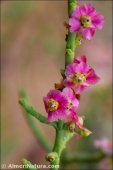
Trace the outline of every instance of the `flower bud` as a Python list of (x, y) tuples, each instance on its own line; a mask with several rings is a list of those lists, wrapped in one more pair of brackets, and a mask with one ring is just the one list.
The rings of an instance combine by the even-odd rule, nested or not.
[(92, 132), (86, 128), (83, 127), (82, 129), (78, 128), (76, 129), (76, 133), (77, 133), (83, 136), (90, 136), (88, 135), (92, 134)]
[(57, 159), (59, 159), (59, 157), (57, 153), (56, 152), (52, 152), (50, 153), (46, 156), (46, 160), (50, 162), (51, 163), (55, 161)]
[(74, 132), (75, 130), (76, 125), (74, 121), (72, 121), (69, 125), (69, 130), (70, 132)]

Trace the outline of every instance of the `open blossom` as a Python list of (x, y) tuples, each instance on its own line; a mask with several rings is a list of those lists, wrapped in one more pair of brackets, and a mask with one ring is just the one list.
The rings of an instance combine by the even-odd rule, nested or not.
[(77, 115), (75, 111), (77, 110), (79, 103), (79, 102), (75, 95), (73, 90), (71, 88), (67, 87), (65, 88), (64, 88), (62, 92), (65, 96), (67, 98), (68, 102), (67, 108), (65, 112), (65, 117), (64, 121), (66, 122), (70, 122), (72, 119), (73, 115), (77, 116), (75, 115)]
[(74, 89), (74, 90), (76, 94), (80, 94), (81, 90), (82, 91), (91, 84), (96, 84), (99, 79), (99, 78), (96, 74), (94, 70), (87, 64), (87, 61), (85, 56), (80, 56), (82, 57), (75, 58), (72, 64), (67, 65), (65, 72), (66, 79), (65, 77), (64, 81), (64, 85), (73, 89)]
[(104, 22), (104, 18), (101, 14), (97, 13), (96, 9), (90, 4), (83, 4), (85, 5), (77, 6), (77, 7), (73, 12), (69, 20), (69, 27), (70, 25), (69, 31), (71, 32), (75, 32), (81, 35), (82, 35), (82, 37), (86, 39), (91, 40), (95, 32), (95, 30), (100, 29), (102, 29)]
[(66, 97), (65, 96), (61, 91), (57, 90), (50, 90), (50, 92), (46, 95), (48, 96), (43, 98), (45, 106), (46, 111), (48, 114), (48, 120), (51, 122), (59, 120), (63, 120), (61, 119), (65, 118), (65, 112), (68, 105), (68, 101)]
[(73, 111), (77, 109), (79, 103), (77, 99), (73, 96), (73, 92), (72, 89), (68, 88), (64, 88), (62, 92), (58, 90), (52, 90), (46, 95), (48, 96), (43, 98), (45, 106), (46, 111), (48, 114), (48, 120), (51, 122), (60, 120), (69, 121), (70, 119), (72, 109)]
[(67, 87), (63, 89), (63, 93), (68, 100), (68, 104), (67, 109), (69, 110), (73, 110), (74, 111), (78, 108), (79, 102), (77, 98), (76, 98), (72, 89), (68, 87)]
[(78, 105), (79, 103), (77, 98), (76, 98), (74, 93), (72, 89), (67, 87), (63, 89), (63, 91), (57, 90), (50, 90), (50, 91), (47, 95), (47, 96), (43, 98), (45, 106), (45, 108), (48, 114), (48, 121), (52, 122), (56, 121), (61, 120), (67, 123), (68, 123), (68, 128), (71, 132), (75, 132), (80, 135), (79, 136), (79, 137), (83, 136), (87, 136), (92, 133), (91, 132), (83, 126), (83, 117), (78, 116), (76, 112), (75, 111), (78, 107)]

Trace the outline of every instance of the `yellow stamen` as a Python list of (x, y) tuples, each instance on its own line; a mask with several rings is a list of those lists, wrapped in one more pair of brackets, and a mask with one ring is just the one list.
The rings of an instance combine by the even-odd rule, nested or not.
[(89, 28), (91, 25), (92, 24), (91, 19), (89, 16), (81, 16), (80, 20), (81, 24), (82, 27), (85, 28)]
[(72, 121), (69, 125), (69, 131), (74, 132), (76, 126), (74, 121)]
[(74, 74), (72, 79), (75, 84), (83, 84), (86, 80), (86, 79), (85, 75), (80, 73), (75, 73), (77, 74)]
[(56, 100), (52, 99), (50, 99), (48, 103), (48, 107), (49, 111), (54, 111), (58, 109), (59, 104)]
[(69, 98), (68, 103), (67, 109), (71, 109), (72, 105), (72, 102)]

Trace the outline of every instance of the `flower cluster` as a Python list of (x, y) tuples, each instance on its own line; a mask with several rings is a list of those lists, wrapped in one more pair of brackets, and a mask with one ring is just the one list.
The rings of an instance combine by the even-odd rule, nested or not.
[(81, 117), (78, 116), (76, 112), (77, 109), (79, 105), (79, 101), (77, 95), (80, 95), (81, 91), (82, 91), (91, 84), (92, 84), (96, 83), (99, 79), (95, 72), (87, 63), (86, 57), (85, 56), (81, 56), (77, 58), (74, 58), (73, 63), (72, 63), (68, 65), (67, 66), (65, 70), (65, 77), (61, 83), (63, 83), (60, 85), (64, 88), (57, 90), (59, 89), (50, 90), (46, 97), (43, 98), (45, 106), (46, 111), (48, 114), (48, 120), (51, 122), (62, 120), (65, 122), (69, 122), (70, 124), (70, 129), (74, 129), (76, 124), (80, 129), (81, 129), (85, 128), (83, 126), (83, 121), (81, 121)]
[[(79, 105), (79, 97), (82, 91), (84, 90), (92, 84), (98, 83), (99, 79), (94, 70), (88, 65), (86, 56), (82, 56), (74, 58), (72, 63), (67, 65), (65, 69), (63, 74), (63, 78), (60, 84), (57, 84), (53, 90), (50, 90), (46, 97), (43, 98), (43, 99), (45, 106), (46, 111), (48, 114), (48, 121), (52, 122), (61, 120), (69, 124), (69, 128), (71, 132), (72, 131), (78, 128), (78, 132), (79, 132), (85, 129), (86, 134), (87, 133), (87, 129), (83, 126), (83, 118), (77, 115), (76, 111)], [(97, 13), (95, 9), (92, 5), (86, 4), (85, 5), (79, 6), (76, 9), (72, 14), (69, 20), (69, 31), (72, 32), (76, 32), (79, 38), (79, 36), (81, 36), (87, 39), (91, 39), (96, 29), (101, 29), (103, 25), (104, 21), (104, 17), (98, 13)]]
[(95, 30), (100, 29), (102, 29), (104, 22), (104, 18), (101, 14), (97, 13), (96, 9), (90, 4), (83, 4), (85, 5), (77, 6), (76, 10), (74, 10), (69, 20), (69, 28), (70, 32), (75, 32), (79, 34), (84, 38), (90, 40), (91, 40), (95, 32)]

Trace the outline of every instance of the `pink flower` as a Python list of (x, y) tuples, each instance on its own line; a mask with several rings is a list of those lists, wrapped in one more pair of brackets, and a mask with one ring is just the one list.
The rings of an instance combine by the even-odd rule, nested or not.
[(73, 12), (69, 20), (69, 24), (70, 28), (69, 31), (71, 32), (75, 32), (81, 35), (82, 35), (82, 37), (86, 39), (91, 40), (95, 32), (95, 30), (100, 29), (102, 29), (104, 22), (104, 17), (98, 13), (97, 12), (95, 8), (90, 4), (83, 4), (85, 5), (77, 6), (77, 8)]
[(99, 78), (95, 73), (95, 72), (87, 63), (86, 57), (84, 56), (80, 56), (82, 57), (75, 58), (72, 64), (67, 65), (65, 72), (66, 79), (64, 79), (64, 84), (66, 87), (70, 87), (70, 88), (74, 89), (74, 90), (76, 94), (80, 94), (81, 90), (82, 91), (91, 84), (94, 84), (98, 82)]
[(47, 97), (44, 97), (43, 101), (44, 99), (45, 108), (48, 114), (48, 120), (51, 122), (55, 121), (62, 120), (66, 122), (69, 122), (72, 116), (72, 112), (76, 110), (77, 109), (79, 104), (78, 100), (74, 95), (74, 94), (73, 90), (67, 87), (68, 88), (64, 88), (62, 92), (58, 90), (51, 90), (47, 95)]
[(113, 153), (113, 149), (112, 142), (106, 138), (100, 138), (102, 139), (98, 139), (94, 141), (94, 146), (99, 149), (101, 149), (104, 153), (108, 155), (112, 155)]
[(75, 110), (78, 108), (79, 102), (75, 95), (73, 90), (71, 88), (67, 87), (65, 88), (64, 88), (62, 92), (65, 96), (67, 98), (68, 102), (67, 108), (65, 112), (65, 117), (64, 121), (66, 122), (70, 122), (72, 119), (73, 115), (76, 115)]
[(43, 99), (45, 106), (46, 111), (48, 114), (48, 120), (51, 122), (65, 119), (65, 113), (68, 106), (68, 101), (64, 94), (61, 91), (57, 90), (50, 90), (50, 92), (46, 95), (48, 96), (43, 98)]
[(68, 107), (67, 105), (68, 110), (70, 110), (74, 111), (78, 108), (79, 102), (77, 98), (76, 98), (72, 89), (68, 87), (67, 87), (63, 89), (63, 93), (68, 100)]

